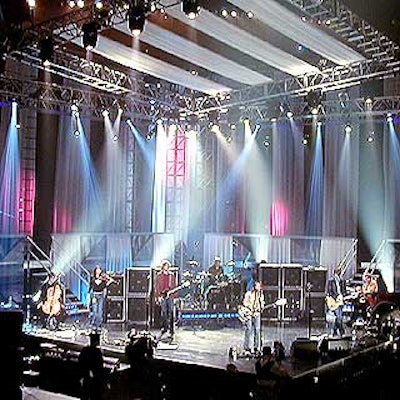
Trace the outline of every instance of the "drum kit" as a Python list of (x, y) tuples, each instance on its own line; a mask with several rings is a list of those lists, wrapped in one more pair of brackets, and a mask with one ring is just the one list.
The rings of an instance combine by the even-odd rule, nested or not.
[[(182, 273), (181, 280), (191, 282), (186, 290), (180, 294), (183, 301), (182, 307), (185, 309), (200, 310), (236, 310), (241, 301), (243, 296), (240, 275), (231, 268), (232, 272), (220, 275), (214, 278), (207, 270), (202, 270), (200, 264), (194, 260), (187, 261), (187, 267)], [(224, 265), (231, 267), (229, 262)]]

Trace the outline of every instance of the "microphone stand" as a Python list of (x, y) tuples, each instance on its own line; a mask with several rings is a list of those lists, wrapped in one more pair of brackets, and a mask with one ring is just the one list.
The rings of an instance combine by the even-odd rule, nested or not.
[(311, 308), (311, 294), (312, 284), (309, 282), (307, 282), (306, 288), (307, 294), (308, 292), (307, 299), (308, 299), (307, 304), (308, 323), (308, 339), (312, 338), (311, 337), (311, 333), (312, 317), (313, 310)]

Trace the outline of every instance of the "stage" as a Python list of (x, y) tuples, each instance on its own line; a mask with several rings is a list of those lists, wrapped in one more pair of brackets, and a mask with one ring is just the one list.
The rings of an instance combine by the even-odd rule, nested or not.
[[(143, 330), (122, 324), (107, 324), (101, 335), (101, 347), (104, 357), (106, 368), (114, 374), (122, 374), (130, 368), (125, 353), (125, 347), (129, 342), (129, 335), (135, 332), (135, 337), (146, 337), (154, 339), (154, 361), (161, 376), (168, 376), (168, 382), (180, 388), (171, 398), (181, 397), (181, 391), (187, 385), (197, 385), (201, 394), (197, 398), (206, 398), (206, 390), (216, 390), (228, 364), (235, 364), (243, 382), (243, 386), (250, 393), (257, 384), (255, 374), (255, 356), (245, 356), (242, 352), (243, 331), (241, 325), (222, 326), (198, 322), (177, 327), (173, 340), (158, 340), (160, 333), (156, 330)], [(398, 339), (380, 340), (372, 332), (355, 333), (354, 327), (347, 327), (345, 337), (328, 339), (324, 321), (313, 321), (310, 327), (306, 321), (296, 321), (288, 323), (265, 321), (262, 328), (262, 344), (273, 346), (274, 341), (280, 341), (285, 348), (286, 358), (281, 365), (288, 371), (291, 387), (307, 389), (317, 396), (320, 390), (332, 384), (333, 380), (345, 385), (346, 390), (354, 390), (351, 382), (378, 376), (387, 362), (397, 362)], [(57, 383), (58, 375), (53, 375), (56, 368), (54, 364), (56, 358), (58, 371), (63, 359), (67, 362), (76, 361), (80, 350), (89, 343), (90, 330), (82, 329), (76, 321), (69, 325), (64, 323), (56, 332), (32, 327), (24, 333), (30, 348), (40, 348), (43, 357), (48, 361), (42, 364), (42, 378), (37, 386), (73, 396), (77, 396), (76, 388), (70, 383), (65, 386), (64, 380)], [(121, 378), (116, 382), (114, 377), (114, 388), (109, 399), (126, 398), (120, 394)], [(233, 348), (237, 353), (237, 357), (231, 353)], [(225, 398), (220, 395), (215, 398)]]

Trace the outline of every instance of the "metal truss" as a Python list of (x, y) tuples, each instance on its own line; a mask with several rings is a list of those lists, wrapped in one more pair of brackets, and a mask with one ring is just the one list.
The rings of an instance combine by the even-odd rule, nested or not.
[(353, 12), (346, 6), (337, 0), (281, 0), (281, 2), (290, 4), (300, 10), (303, 14), (309, 18), (310, 22), (317, 24), (321, 27), (330, 31), (368, 58), (387, 64), (395, 61), (398, 56), (399, 45), (391, 40)]
[[(400, 96), (396, 97), (390, 97), (364, 98), (350, 99), (344, 104), (341, 100), (322, 101), (319, 114), (315, 117), (319, 120), (336, 120), (339, 122), (350, 122), (364, 117), (377, 118), (381, 118), (385, 117), (389, 114), (395, 115), (400, 112)], [(277, 108), (271, 104), (255, 105), (247, 107), (244, 115), (254, 123), (268, 123), (273, 119), (282, 119), (287, 118), (284, 112), (277, 113)], [(301, 119), (311, 121), (313, 117), (307, 108), (306, 102), (302, 101), (298, 101), (291, 104), (287, 103), (294, 115), (293, 119), (297, 120)], [(229, 121), (222, 117), (219, 122), (228, 124), (236, 121)]]
[(122, 107), (132, 120), (149, 120), (153, 121), (159, 118), (169, 120), (174, 113), (174, 109), (167, 105), (160, 103), (144, 101), (139, 99), (135, 96), (129, 94), (124, 96), (122, 104), (121, 99), (113, 94), (97, 91), (71, 87), (31, 80), (7, 77), (0, 77), (0, 98), (4, 101), (8, 101), (17, 100), (22, 107), (33, 108), (57, 112), (70, 112), (70, 107), (73, 102), (78, 105), (82, 112), (100, 118), (103, 110), (107, 109), (116, 111), (118, 107)]
[(370, 79), (378, 79), (389, 78), (398, 75), (400, 70), (400, 61), (393, 64), (391, 68), (371, 60), (366, 61), (346, 66), (339, 66), (314, 73), (295, 77), (290, 77), (280, 81), (274, 81), (266, 84), (256, 85), (241, 90), (233, 91), (226, 95), (214, 96), (215, 97), (205, 96), (195, 98), (192, 105), (187, 104), (186, 108), (193, 110), (193, 114), (201, 115), (210, 111), (238, 106), (243, 107), (262, 104), (269, 101), (278, 100), (285, 97), (297, 97), (306, 95), (309, 91), (319, 89), (323, 91), (339, 90), (359, 84), (363, 81)]
[[(193, 97), (193, 91), (182, 86), (165, 81), (146, 78), (145, 74), (135, 73), (135, 78), (124, 72), (72, 54), (73, 50), (65, 48), (66, 44), (82, 35), (82, 25), (87, 22), (95, 20), (98, 22), (99, 30), (109, 28), (126, 21), (126, 2), (121, 0), (108, 0), (105, 4), (104, 13), (96, 13), (93, 0), (89, 6), (82, 8), (77, 7), (66, 14), (39, 24), (31, 26), (24, 31), (24, 37), (18, 46), (9, 53), (8, 57), (38, 69), (44, 69), (51, 73), (93, 88), (97, 90), (115, 94), (119, 96), (124, 95), (134, 96), (138, 99), (178, 110), (186, 106), (185, 97)], [(55, 41), (55, 47), (53, 61), (50, 66), (44, 68), (39, 56), (39, 40), (50, 33)], [(152, 1), (156, 6), (162, 7), (158, 1)], [(150, 7), (150, 2), (145, 1), (146, 6)]]

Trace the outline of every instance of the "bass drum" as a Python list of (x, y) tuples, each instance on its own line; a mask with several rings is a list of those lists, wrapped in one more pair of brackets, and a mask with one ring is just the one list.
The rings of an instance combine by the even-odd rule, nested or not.
[(229, 285), (225, 287), (225, 290), (226, 308), (232, 310), (237, 310), (242, 301), (242, 286), (240, 282), (233, 281), (228, 284)]
[(207, 296), (208, 309), (217, 310), (224, 310), (226, 307), (225, 292), (225, 288), (222, 288), (210, 286)]

